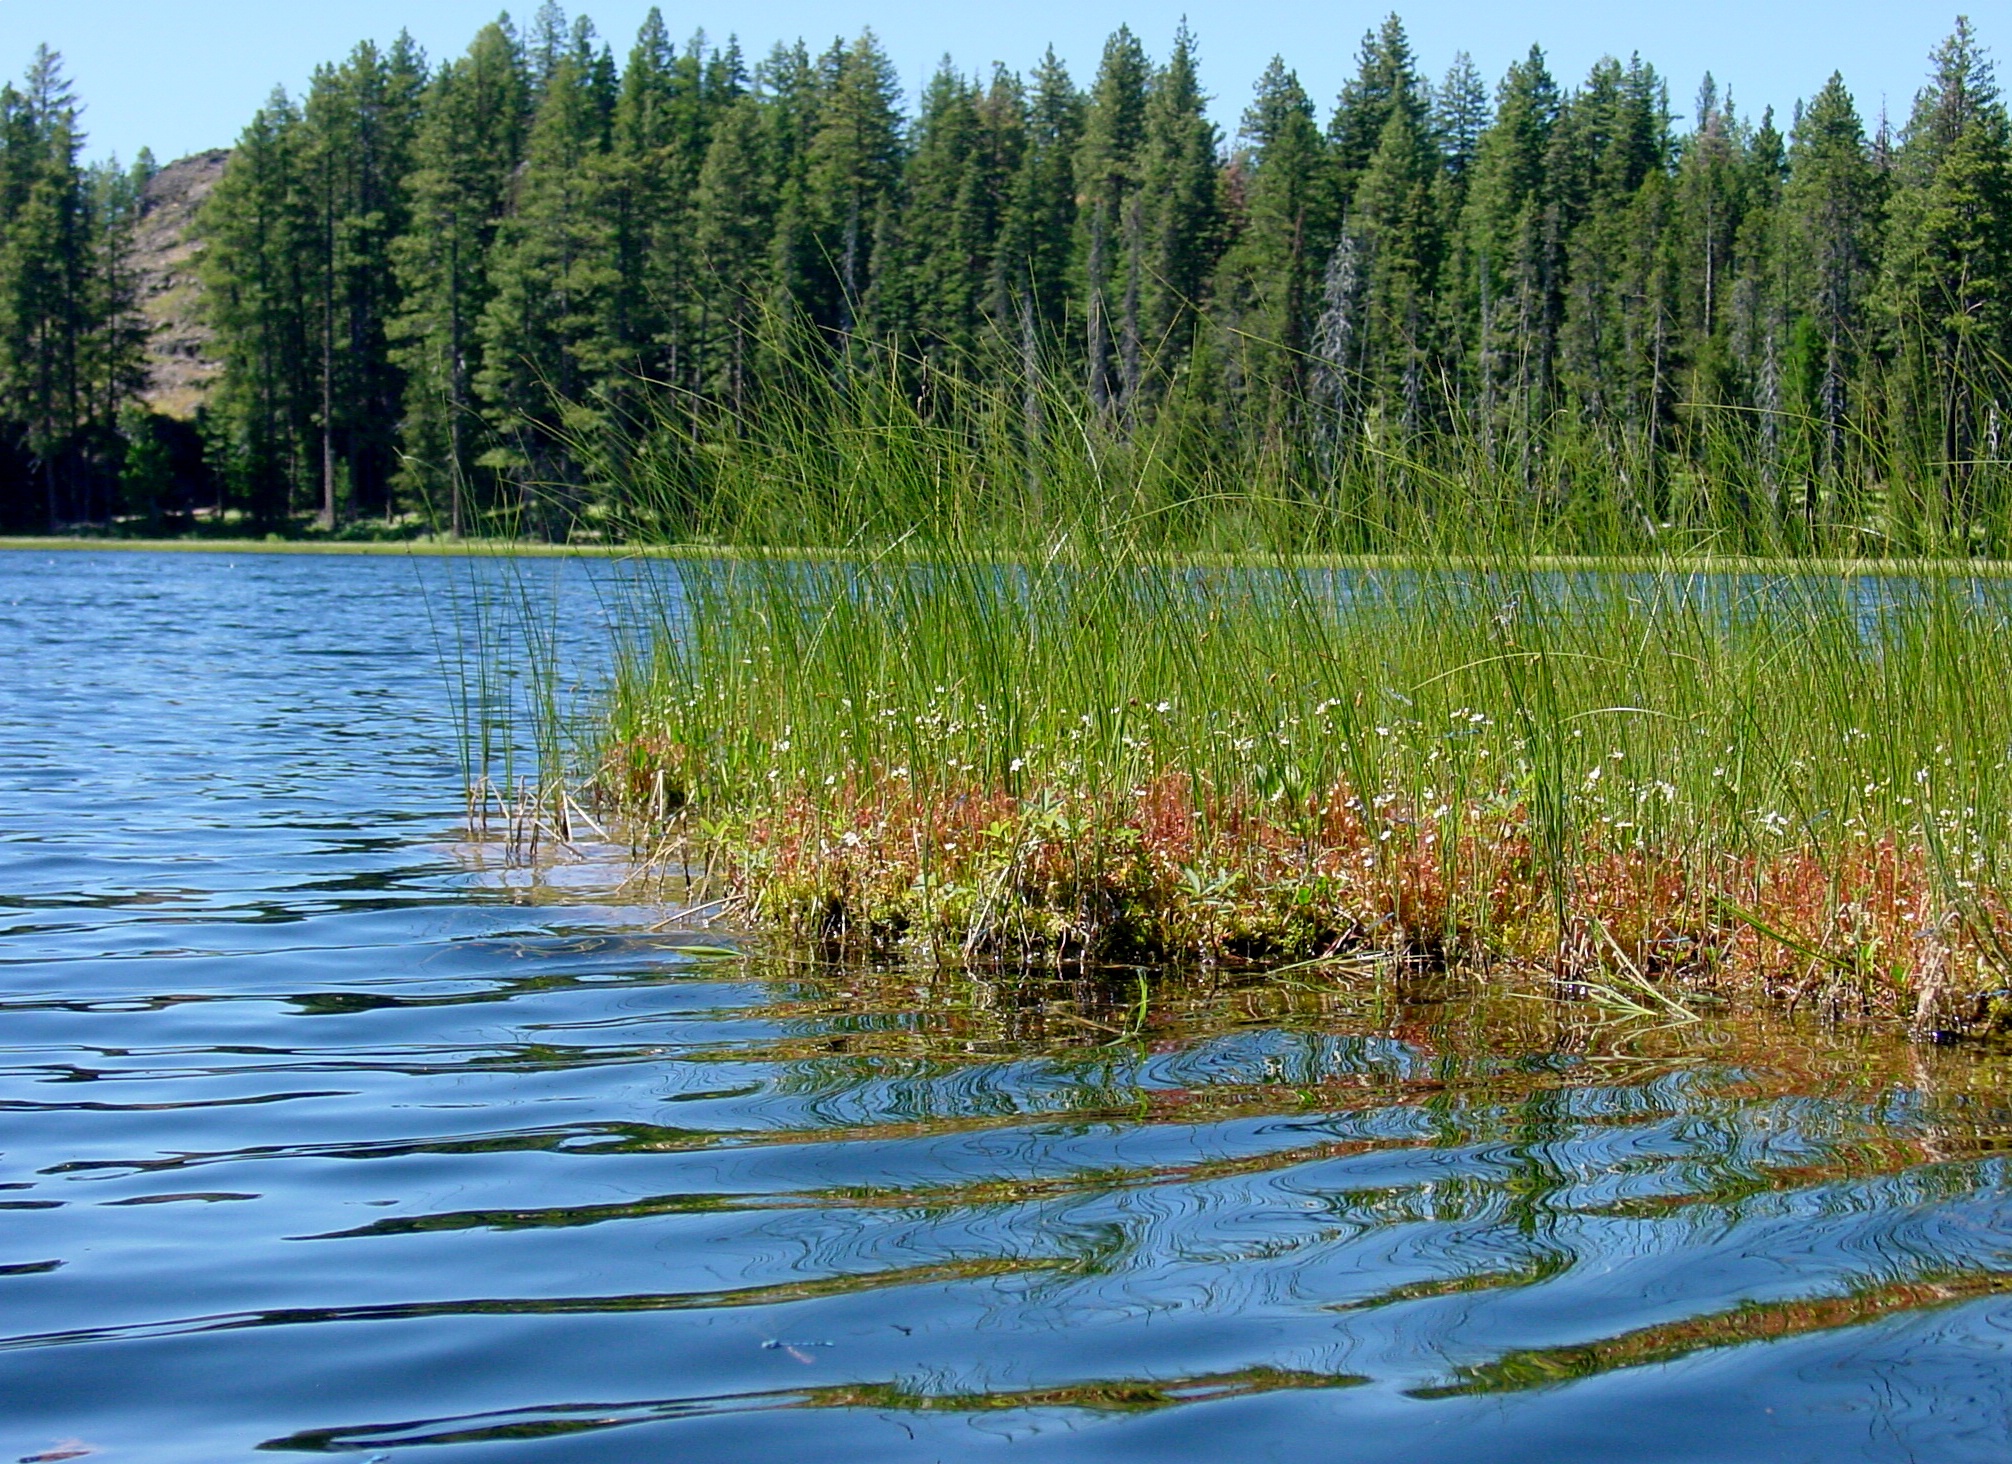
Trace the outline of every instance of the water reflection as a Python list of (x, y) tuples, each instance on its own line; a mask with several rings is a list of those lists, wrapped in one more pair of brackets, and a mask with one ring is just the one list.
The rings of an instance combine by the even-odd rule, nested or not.
[[(1365, 1378), (1253, 1368), (1238, 1373), (1177, 1379), (1092, 1382), (1044, 1388), (960, 1393), (917, 1390), (899, 1384), (843, 1385), (697, 1398), (664, 1399), (624, 1404), (567, 1404), (490, 1414), (337, 1430), (311, 1430), (259, 1445), (274, 1451), (335, 1452), (390, 1445), (438, 1444), (545, 1438), (676, 1418), (773, 1409), (860, 1409), (958, 1413), (1004, 1413), (1025, 1410), (1082, 1410), (1094, 1413), (1137, 1413), (1280, 1390), (1349, 1387), (1369, 1381)], [(776, 1344), (782, 1350), (801, 1354), (794, 1344)]]
[(2012, 1271), (1978, 1271), (1933, 1274), (1912, 1280), (1868, 1285), (1843, 1295), (1778, 1302), (1748, 1302), (1731, 1309), (1644, 1328), (1585, 1344), (1512, 1352), (1485, 1364), (1461, 1367), (1457, 1382), (1410, 1390), (1413, 1397), (1429, 1399), (1519, 1391), (1578, 1380), (1620, 1369), (1670, 1362), (1703, 1351), (1881, 1322), (1901, 1313), (1945, 1307), (2012, 1292)]
[[(197, 557), (37, 568), (4, 615), (27, 651), (0, 709), (0, 1287), (0, 1459), (67, 1449), (204, 1464), (280, 1450), (520, 1460), (962, 1458), (994, 1451), (1083, 1459), (1998, 1459), (2011, 1449), (2012, 1245), (2005, 1057), (1731, 1008), (1675, 1030), (1415, 971), (1360, 972), (1344, 984), (1051, 979), (823, 969), (722, 951), (719, 936), (654, 928), (664, 912), (586, 871), (487, 870), (455, 853), (460, 815), (418, 569), (393, 562), (288, 560), (225, 571)], [(143, 614), (168, 628), (154, 664), (133, 663), (126, 631)], [(58, 698), (76, 675), (96, 676), (105, 696)]]

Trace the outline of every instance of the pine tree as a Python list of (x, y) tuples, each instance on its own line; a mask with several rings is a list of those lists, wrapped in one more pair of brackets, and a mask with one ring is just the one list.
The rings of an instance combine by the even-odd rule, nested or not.
[(1029, 333), (1059, 342), (1072, 293), (1074, 244), (1077, 219), (1076, 160), (1081, 143), (1085, 101), (1051, 47), (1037, 68), (1027, 110), (1026, 139), (1002, 224), (997, 267), (1003, 293), (1017, 302)]
[(1471, 170), (1479, 141), (1491, 118), (1486, 85), (1467, 51), (1457, 53), (1443, 81), (1434, 94), (1430, 119), (1450, 177), (1456, 183), (1455, 206), (1464, 201), (1465, 185)]
[(777, 45), (756, 69), (755, 86), (760, 99), (777, 199), (771, 272), (777, 305), (795, 313), (811, 298), (814, 282), (822, 279), (827, 261), (814, 231), (808, 181), (810, 144), (818, 126), (824, 92), (818, 70), (801, 40), (792, 46)]
[(22, 527), (101, 519), (117, 511), (120, 407), (139, 384), (139, 354), (144, 337), (133, 309), (133, 281), (125, 250), (138, 195), (134, 178), (112, 163), (81, 167), (80, 108), (55, 53), (40, 49), (21, 88), (0, 87), (0, 521)]
[(685, 386), (704, 377), (705, 323), (692, 316), (697, 299), (692, 204), (717, 117), (745, 87), (737, 52), (710, 54), (702, 33), (679, 52), (670, 42), (659, 12), (651, 9), (622, 75), (609, 162), (608, 207), (619, 281), (611, 304), (616, 357), (606, 368), (610, 393), (631, 396), (651, 383)]
[(1919, 95), (1900, 146), (1886, 249), (1886, 308), (1900, 394), (1895, 406), (1925, 475), (1940, 478), (1946, 486), (1943, 528), (1967, 530), (1976, 523), (1975, 461), (2006, 378), (2012, 320), (2012, 139), (1991, 66), (1965, 19), (1935, 53), (1933, 80)]
[(1389, 108), (1382, 138), (1358, 184), (1349, 226), (1355, 247), (1363, 250), (1367, 335), (1361, 358), (1366, 387), (1378, 398), (1387, 415), (1400, 421), (1408, 434), (1421, 428), (1428, 406), (1424, 398), (1434, 350), (1432, 305), (1441, 254), (1440, 216), (1433, 190), (1443, 170), (1440, 155), (1417, 127), (1411, 110), (1401, 105)]
[(1021, 77), (996, 64), (989, 85), (975, 103), (978, 126), (976, 163), (967, 176), (961, 211), (976, 220), (977, 235), (983, 239), (983, 256), (973, 260), (973, 268), (982, 272), (982, 313), (996, 339), (1017, 337), (1019, 324), (1012, 283), (1018, 268), (1009, 263), (1005, 253), (1014, 219), (1019, 175), (1030, 146), (1029, 99)]
[(925, 357), (937, 360), (969, 353), (977, 338), (996, 222), (988, 216), (991, 191), (980, 177), (983, 156), (978, 87), (959, 75), (946, 57), (924, 90), (914, 131), (904, 195), (906, 258), (892, 264), (902, 279), (877, 279), (876, 325), (893, 339), (911, 339)]
[(344, 485), (353, 508), (391, 514), (396, 456), (395, 429), (404, 388), (402, 373), (391, 359), (390, 325), (401, 309), (393, 242), (407, 232), (407, 181), (425, 76), (424, 60), (403, 35), (388, 54), (365, 42), (339, 67), (323, 67), (315, 75), (302, 113), (301, 174), (313, 230), (308, 275), (316, 288), (322, 526), (334, 527)]
[(1337, 244), (1338, 210), (1329, 149), (1315, 122), (1313, 107), (1294, 73), (1275, 57), (1257, 85), (1255, 98), (1244, 115), (1236, 164), (1243, 204), (1240, 235), (1225, 256), (1218, 296), (1227, 306), (1234, 358), (1240, 358), (1242, 380), (1260, 418), (1280, 423), (1295, 415), (1304, 394), (1314, 306)]
[[(1779, 517), (1786, 468), (1784, 427), (1787, 357), (1789, 346), (1789, 293), (1782, 244), (1782, 206), (1787, 167), (1785, 142), (1768, 107), (1745, 141), (1741, 223), (1735, 237), (1729, 327), (1732, 359), (1741, 389), (1739, 402), (1753, 431), (1734, 436), (1756, 439), (1747, 454), (1762, 481), (1769, 516)], [(1727, 465), (1731, 478), (1741, 476), (1738, 463)]]
[(223, 368), (215, 405), (224, 446), (222, 468), (231, 491), (261, 524), (276, 526), (307, 496), (320, 497), (320, 459), (316, 444), (320, 393), (317, 387), (320, 329), (311, 264), (318, 234), (303, 173), (303, 128), (299, 110), (283, 91), (277, 91), (246, 128), (200, 217), (204, 306)]
[(1653, 419), (1656, 326), (1648, 314), (1654, 294), (1642, 274), (1644, 258), (1660, 258), (1659, 211), (1642, 205), (1639, 195), (1651, 179), (1663, 179), (1672, 147), (1661, 79), (1636, 57), (1625, 67), (1609, 57), (1598, 63), (1561, 113), (1547, 156), (1551, 198), (1549, 207), (1564, 235), (1566, 288), (1559, 348), (1561, 381), (1587, 423), (1602, 431), (1641, 432)]
[(604, 204), (612, 103), (589, 35), (576, 34), (545, 86), (516, 183), (516, 208), (499, 231), (491, 271), (492, 296), (479, 325), (483, 356), (477, 388), (500, 444), (484, 455), (484, 464), (512, 475), (528, 508), (534, 488), (576, 489), (582, 476), (572, 438), (599, 430), (603, 420), (591, 390), (610, 355), (609, 302), (617, 283)]
[(1822, 476), (1835, 486), (1846, 456), (1848, 423), (1868, 329), (1867, 308), (1876, 278), (1883, 199), (1864, 128), (1841, 76), (1835, 73), (1797, 120), (1792, 132), (1789, 177), (1785, 186), (1783, 255), (1790, 274), (1790, 303), (1812, 338), (1813, 369), (1807, 370), (1809, 414), (1821, 424), (1817, 463)]
[(123, 502), (119, 489), (127, 445), (123, 439), (130, 407), (149, 382), (144, 351), (152, 328), (139, 311), (140, 280), (133, 256), (134, 230), (140, 215), (142, 191), (154, 168), (145, 151), (132, 169), (121, 168), (115, 158), (88, 167), (81, 178), (88, 231), (79, 343), (80, 372), (89, 392), (83, 423), (90, 457), (85, 505), (87, 518), (110, 517)]
[(474, 386), (482, 368), (481, 318), (491, 298), (490, 256), (510, 199), (512, 178), (523, 155), (529, 118), (530, 78), (515, 36), (504, 24), (492, 24), (481, 31), (464, 57), (442, 68), (425, 97), (424, 120), (414, 141), (414, 169), (408, 184), (410, 226), (393, 247), (401, 294), (401, 313), (393, 324), (394, 362), (405, 374), (401, 481), (408, 493), (446, 498), (449, 532), (462, 534), (482, 476), (476, 461), (487, 445)]
[(1666, 85), (1653, 68), (1632, 57), (1622, 80), (1622, 120), (1595, 205), (1616, 221), (1604, 230), (1611, 238), (1613, 267), (1620, 282), (1618, 308), (1614, 313), (1625, 392), (1622, 420), (1644, 461), (1648, 518), (1658, 523), (1662, 516), (1656, 452), (1674, 420), (1681, 315), (1686, 297), (1682, 264), (1668, 242), (1676, 235), (1677, 199), (1671, 170), (1676, 149)]
[(713, 368), (701, 386), (728, 401), (737, 415), (746, 408), (758, 326), (769, 289), (775, 222), (779, 203), (772, 130), (762, 98), (745, 94), (729, 104), (716, 125), (696, 189), (693, 208), (704, 358)]
[(906, 172), (903, 233), (907, 252), (905, 294), (911, 314), (907, 327), (926, 356), (969, 367), (974, 350), (993, 328), (1016, 329), (1000, 250), (1012, 209), (1014, 184), (1027, 143), (1026, 102), (1019, 79), (998, 67), (986, 87), (959, 80), (946, 63), (925, 95)]
[(1562, 243), (1546, 222), (1553, 202), (1546, 165), (1560, 112), (1560, 95), (1540, 49), (1533, 47), (1526, 59), (1513, 65), (1498, 90), (1494, 120), (1478, 141), (1462, 231), (1459, 265), (1460, 314), (1468, 321), (1475, 397), (1472, 409), (1486, 447), (1494, 445), (1497, 428), (1512, 428), (1526, 475), (1530, 472), (1534, 429), (1547, 408), (1563, 302)]
[(1127, 27), (1122, 27), (1107, 40), (1098, 73), (1088, 95), (1076, 169), (1083, 234), (1082, 245), (1087, 378), (1092, 402), (1100, 410), (1129, 400), (1137, 383), (1139, 366), (1138, 269), (1143, 251), (1143, 221), (1135, 207), (1140, 156), (1145, 139), (1146, 103), (1152, 69), (1141, 46)]
[(1360, 180), (1382, 142), (1392, 113), (1401, 110), (1414, 136), (1429, 136), (1431, 104), (1400, 19), (1393, 12), (1374, 30), (1365, 34), (1359, 50), (1357, 75), (1344, 85), (1329, 127), (1332, 159), (1338, 175), (1338, 192), (1345, 207), (1351, 203)]
[(534, 99), (541, 101), (561, 62), (571, 50), (571, 28), (563, 8), (556, 0), (543, 0), (532, 21), (527, 40), (528, 59)]
[(94, 242), (79, 160), (78, 106), (56, 54), (43, 47), (31, 65), (23, 92), (6, 91), (7, 167), (0, 216), (0, 410), (40, 492), (44, 521), (50, 526), (84, 514), (85, 487), (79, 455), (92, 404), (81, 348), (92, 325), (88, 298)]
[(685, 211), (702, 157), (682, 148), (678, 112), (700, 100), (682, 93), (697, 90), (699, 57), (683, 67), (659, 10), (653, 6), (645, 17), (622, 73), (603, 185), (614, 277), (609, 298), (608, 359), (596, 364), (608, 390), (619, 390), (622, 378), (645, 377), (662, 382), (674, 379), (680, 320), (679, 297), (687, 282)]
[(1725, 335), (1734, 269), (1734, 247), (1746, 206), (1744, 158), (1746, 139), (1728, 98), (1722, 102), (1714, 79), (1708, 72), (1699, 90), (1695, 129), (1683, 143), (1677, 173), (1679, 247), (1686, 272), (1686, 296), (1693, 304), (1684, 325), (1687, 352), (1693, 371), (1692, 401), (1723, 402), (1731, 397), (1729, 345)]
[(1142, 332), (1162, 378), (1173, 374), (1185, 357), (1220, 249), (1218, 139), (1197, 74), (1195, 40), (1184, 24), (1177, 33), (1169, 61), (1154, 78), (1147, 101), (1140, 171), (1145, 240), (1140, 282)]
[(845, 335), (854, 330), (869, 285), (876, 226), (883, 207), (897, 204), (904, 157), (903, 127), (898, 104), (900, 86), (891, 63), (870, 30), (848, 46), (835, 45), (822, 62), (816, 125), (805, 149), (801, 205), (810, 249), (800, 302), (813, 322)]

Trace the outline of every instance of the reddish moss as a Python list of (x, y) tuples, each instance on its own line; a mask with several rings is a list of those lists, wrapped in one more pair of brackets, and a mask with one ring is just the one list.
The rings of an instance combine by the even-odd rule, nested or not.
[[(1650, 843), (1602, 824), (1545, 842), (1528, 807), (1501, 797), (1424, 811), (1388, 794), (1368, 800), (1343, 785), (1304, 806), (1216, 794), (1201, 779), (1170, 773), (1118, 796), (886, 776), (776, 793), (760, 809), (707, 824), (707, 858), (738, 918), (844, 956), (886, 956), (901, 951), (979, 962), (1295, 963), (1355, 955), (1544, 968), (1570, 980), (1624, 974), (1638, 989), (1739, 987), (1932, 1025), (1987, 1009), (2009, 929), (1999, 894), (1950, 888), (1925, 850), (1887, 836), (1737, 855)], [(683, 749), (638, 746), (616, 760), (618, 786), (633, 803), (676, 811), (682, 793), (662, 794), (660, 771), (682, 769)]]

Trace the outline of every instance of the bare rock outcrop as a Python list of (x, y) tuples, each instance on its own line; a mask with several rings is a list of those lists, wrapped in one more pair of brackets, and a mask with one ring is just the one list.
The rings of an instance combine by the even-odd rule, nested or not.
[(131, 258), (138, 280), (138, 307), (152, 329), (147, 348), (148, 384), (140, 399), (154, 411), (185, 420), (195, 416), (221, 369), (210, 353), (212, 333), (201, 317), (197, 260), (201, 246), (193, 232), (198, 210), (220, 178), (230, 153), (217, 148), (163, 166), (143, 189)]

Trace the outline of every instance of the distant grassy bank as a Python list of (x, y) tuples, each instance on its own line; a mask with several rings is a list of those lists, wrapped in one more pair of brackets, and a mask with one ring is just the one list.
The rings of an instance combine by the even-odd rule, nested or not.
[(605, 555), (635, 552), (618, 546), (572, 546), (525, 542), (430, 539), (380, 541), (178, 538), (142, 539), (40, 536), (0, 536), (0, 550), (342, 555), (383, 556), (501, 554), (534, 556)]
[[(530, 540), (422, 539), (399, 541), (216, 539), (107, 539), (66, 536), (0, 536), (0, 551), (70, 551), (397, 556), (576, 557), (803, 561), (824, 563), (862, 559), (916, 563), (933, 553), (927, 543), (880, 547), (632, 542), (560, 544)], [(2012, 560), (1939, 557), (1864, 558), (1689, 554), (1656, 555), (1533, 554), (1518, 559), (1528, 569), (1557, 572), (1901, 578), (2012, 579)], [(1498, 561), (1485, 554), (1458, 556), (1423, 553), (1313, 553), (1260, 556), (1259, 561), (1306, 569), (1389, 571), (1412, 569), (1484, 571)], [(1252, 562), (1250, 556), (1221, 551), (1192, 552), (1162, 551), (1145, 557), (1160, 565), (1223, 568)], [(1015, 551), (1001, 547), (981, 554), (996, 563), (1014, 562)]]

